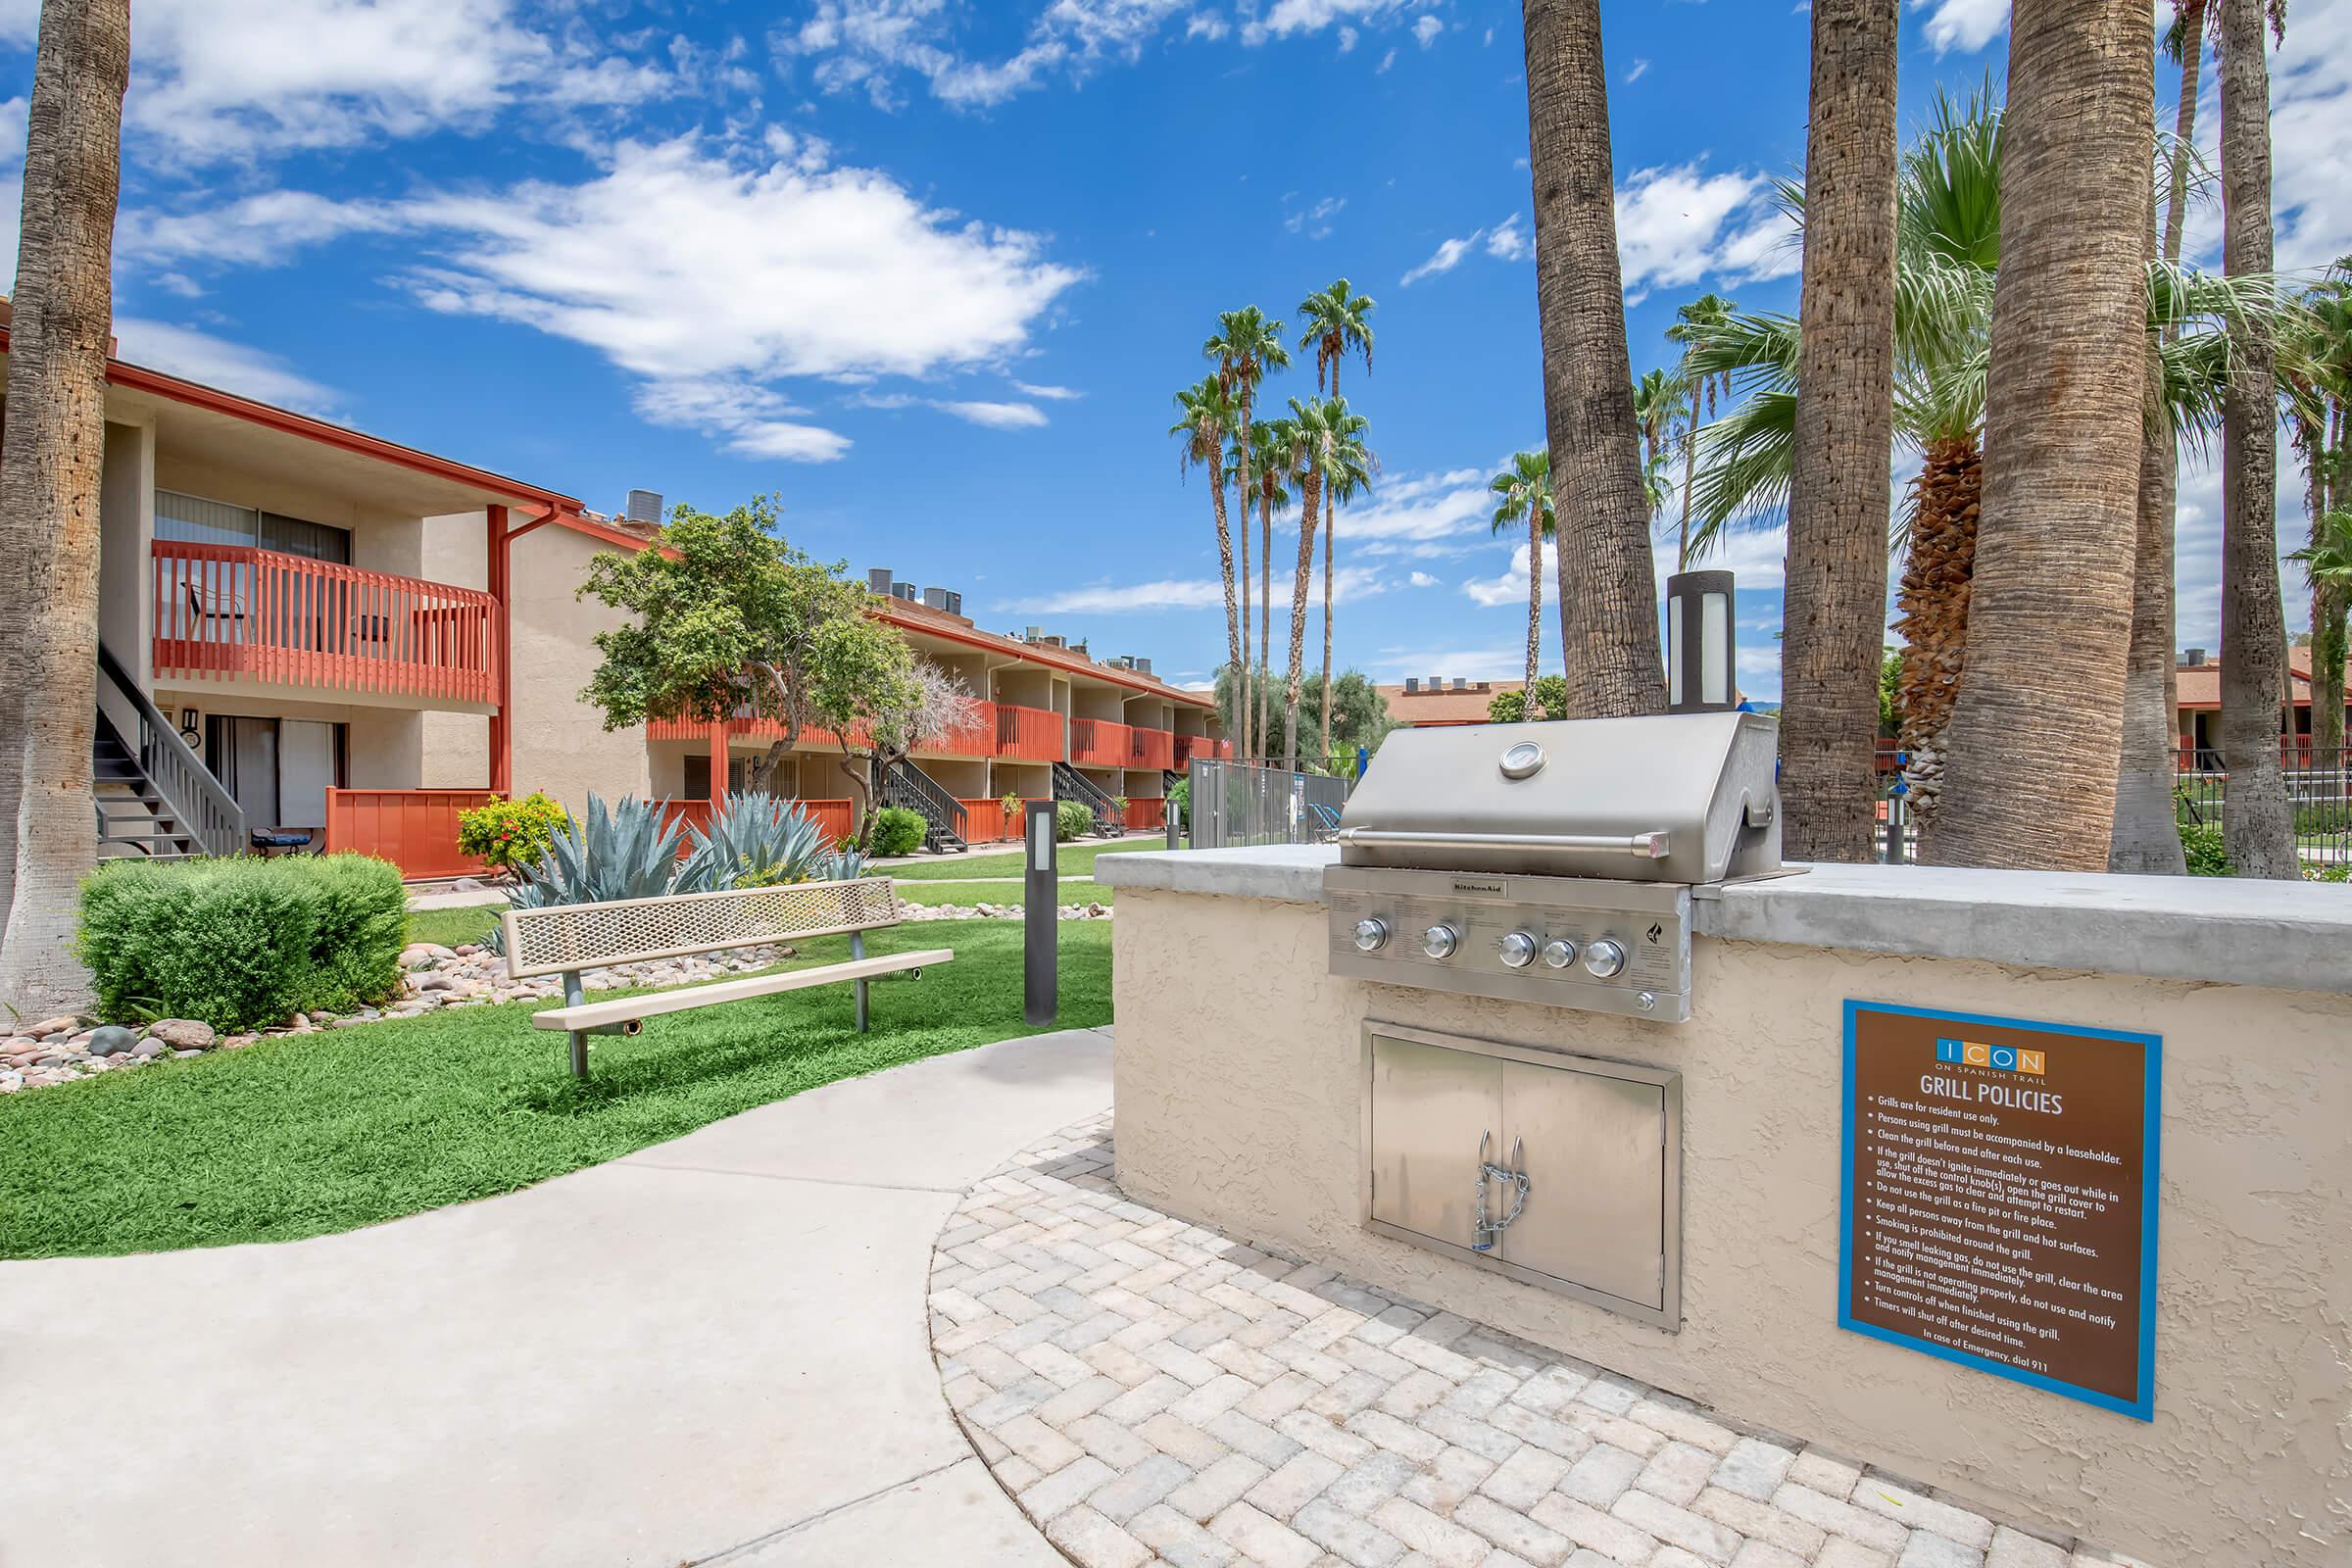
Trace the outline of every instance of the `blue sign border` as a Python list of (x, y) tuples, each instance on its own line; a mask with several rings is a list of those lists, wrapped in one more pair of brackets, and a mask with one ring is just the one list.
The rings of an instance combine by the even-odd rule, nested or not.
[[(1838, 1320), (1840, 1328), (2152, 1423), (2154, 1410), (2154, 1342), (2160, 1179), (2161, 1035), (1848, 999), (1842, 1004), (1843, 1026), (1838, 1294)], [(2137, 1044), (2142, 1047), (2144, 1088), (2141, 1243), (2137, 1384), (2139, 1399), (2130, 1400), (1852, 1318), (1850, 1308), (1854, 1233), (1856, 1023), (1865, 1011)]]

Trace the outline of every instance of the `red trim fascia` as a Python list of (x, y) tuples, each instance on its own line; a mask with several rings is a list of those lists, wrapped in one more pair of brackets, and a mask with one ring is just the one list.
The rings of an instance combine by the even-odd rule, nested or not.
[(886, 605), (877, 612), (882, 619), (905, 630), (919, 632), (986, 651), (1010, 654), (1017, 660), (1083, 675), (1168, 701), (1186, 704), (1213, 712), (1215, 704), (1173, 688), (1130, 678), (1120, 672), (1074, 659), (1040, 658), (1036, 646), (976, 631), (967, 633), (896, 612)]
[[(309, 416), (117, 359), (109, 359), (106, 375), (110, 383), (231, 416), (437, 477), (561, 509), (576, 510), (583, 504), (576, 499)], [(0, 325), (0, 354), (9, 350), (9, 329)]]

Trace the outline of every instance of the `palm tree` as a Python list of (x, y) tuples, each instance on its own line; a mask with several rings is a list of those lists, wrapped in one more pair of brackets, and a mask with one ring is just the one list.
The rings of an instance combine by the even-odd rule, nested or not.
[(1655, 368), (1636, 380), (1633, 392), (1634, 409), (1645, 475), (1659, 466), (1682, 426), (1684, 388), (1678, 375)]
[[(1213, 375), (1174, 394), (1179, 416), (1167, 433), (1180, 437), (1180, 474), (1194, 463), (1206, 464), (1210, 473), (1213, 514), (1219, 554), (1228, 634), (1230, 666), (1241, 672), (1247, 665), (1243, 639), (1247, 612), (1237, 603), (1235, 562), (1226, 499), (1227, 472), (1223, 462), (1229, 433), (1234, 427), (1237, 411), (1220, 379)], [(1245, 510), (1245, 546), (1246, 550), (1247, 493), (1242, 491)], [(1242, 566), (1246, 582), (1247, 563)]]
[(1986, 471), (1970, 611), (1970, 662), (1953, 710), (1938, 856), (1954, 863), (2071, 870), (2105, 869), (2121, 760), (2123, 698), (2133, 596), (2147, 313), (2146, 267), (2139, 261), (2152, 194), (2153, 86), (2147, 0), (2018, 0), (2012, 19), (2008, 122), (2001, 194), (2005, 223), (1988, 356), (1985, 447), (2000, 460)]
[[(2275, 346), (2270, 320), (2263, 317), (2234, 325), (2235, 369), (2225, 404), (2223, 427), (2223, 630), (2220, 678), (2222, 750), (2230, 777), (2224, 809), (2225, 843), (2239, 875), (2289, 880), (2301, 875), (2278, 746), (2278, 712), (2286, 692), (2286, 665), (2276, 520), (2277, 421)], [(2269, 276), (2273, 264), (2269, 77), (2265, 49), (2266, 0), (2214, 0), (2219, 12), (2220, 152), (2224, 213), (2224, 269), (2231, 276)]]
[(1690, 406), (1684, 416), (1682, 438), (1684, 468), (1678, 536), (1677, 571), (1689, 569), (1691, 559), (1690, 526), (1697, 445), (1696, 438), (1703, 416), (1713, 417), (1719, 398), (1733, 390), (1726, 374), (1694, 375), (1690, 360), (1693, 352), (1707, 346), (1737, 311), (1733, 302), (1710, 292), (1677, 310), (1677, 320), (1666, 329), (1666, 336), (1684, 349), (1684, 361), (1678, 374), (1690, 394)]
[[(1297, 346), (1314, 349), (1319, 392), (1328, 378), (1330, 395), (1339, 396), (1341, 364), (1351, 351), (1360, 353), (1369, 373), (1374, 336), (1368, 319), (1377, 303), (1368, 296), (1351, 292), (1348, 280), (1343, 277), (1301, 302), (1298, 312), (1307, 325)], [(1329, 758), (1332, 697), (1332, 600), (1334, 581), (1333, 554), (1338, 493), (1327, 495), (1323, 541), (1323, 653), (1320, 694), (1321, 756)]]
[(1242, 443), (1237, 432), (1228, 439), (1223, 476), (1234, 488), (1238, 503), (1240, 550), (1240, 638), (1241, 664), (1235, 671), (1235, 727), (1242, 759), (1251, 756), (1251, 661), (1250, 514), (1251, 506), (1250, 451)]
[(1575, 498), (1575, 514), (1560, 521), (1556, 553), (1569, 710), (1581, 717), (1642, 714), (1662, 710), (1665, 697), (1647, 510), (1635, 418), (1616, 229), (1605, 70), (1598, 0), (1525, 0), (1524, 18), (1539, 311), (1545, 391), (1546, 432), (1556, 494)]
[[(1981, 447), (1993, 289), (2001, 248), (2002, 116), (1988, 89), (1962, 105), (1940, 94), (1904, 158), (1898, 195), (1895, 436), (1921, 458), (1897, 526), (1908, 552), (1896, 598), (1903, 649), (1899, 711), (1912, 804), (1931, 851), (1947, 743), (1945, 734), (1968, 651), (1968, 615), (1984, 472)], [(1741, 518), (1775, 514), (1788, 495), (1800, 332), (1785, 315), (1734, 316), (1690, 358), (1694, 373), (1731, 375), (1737, 402), (1724, 417), (1700, 432), (1701, 466), (1692, 485), (1699, 523), (1692, 554), (1703, 554), (1718, 530)], [(2147, 269), (2147, 322), (2171, 334), (2163, 339), (2164, 406), (2171, 429), (2200, 436), (2218, 427), (2219, 391), (2229, 357), (2223, 323), (2262, 305), (2267, 289), (2155, 265)], [(1796, 220), (1805, 221), (1803, 191), (1788, 192)]]
[(1521, 452), (1514, 455), (1509, 467), (1492, 476), (1489, 490), (1499, 498), (1491, 522), (1495, 535), (1524, 521), (1528, 531), (1529, 564), (1528, 631), (1524, 689), (1531, 712), (1534, 705), (1533, 688), (1539, 676), (1544, 540), (1554, 533), (1556, 524), (1549, 476), (1548, 452)]
[[(2314, 765), (2341, 772), (2344, 760), (2341, 751), (2343, 705), (2341, 697), (2347, 655), (2345, 606), (2352, 603), (2352, 509), (2335, 508), (2313, 519), (2311, 543), (2286, 558), (2303, 564), (2315, 606), (2310, 683)], [(2333, 742), (2322, 741), (2322, 712), (2331, 711)], [(2325, 621), (2317, 608), (2324, 599), (2332, 607)]]
[[(1256, 306), (1219, 314), (1219, 329), (1203, 343), (1203, 356), (1217, 366), (1216, 375), (1237, 405), (1237, 435), (1245, 450), (1251, 449), (1250, 424), (1257, 389), (1269, 372), (1289, 366), (1289, 355), (1283, 341), (1284, 322), (1267, 319)], [(1265, 700), (1261, 690), (1259, 718), (1262, 749)], [(1270, 556), (1271, 535), (1261, 538), (1261, 548)]]
[(1250, 468), (1257, 495), (1261, 535), (1256, 727), (1259, 761), (1271, 758), (1270, 574), (1272, 518), (1277, 512), (1287, 509), (1291, 498), (1284, 482), (1297, 476), (1300, 442), (1294, 421), (1286, 417), (1266, 421), (1252, 430)]
[(9, 429), (0, 460), (0, 535), (11, 563), (8, 601), (0, 604), (0, 664), (6, 671), (0, 753), (0, 1004), (21, 1019), (66, 1011), (87, 998), (89, 978), (72, 952), (80, 882), (95, 853), (91, 761), (97, 695), (101, 481), (108, 347), (112, 321), (111, 259), (120, 185), (121, 120), (129, 60), (129, 0), (81, 0), (41, 8), (25, 144), (20, 246), (5, 391)]
[(1286, 691), (1286, 768), (1296, 771), (1298, 755), (1298, 721), (1301, 693), (1305, 611), (1319, 501), (1357, 492), (1369, 483), (1372, 459), (1362, 440), (1369, 421), (1349, 412), (1344, 399), (1333, 397), (1306, 402), (1289, 401), (1298, 438), (1294, 450), (1301, 487), (1300, 541), (1292, 599), (1289, 664)]
[(1811, 16), (1812, 64), (1800, 315), (1801, 347), (1788, 524), (1781, 740), (1785, 836), (1789, 855), (1803, 860), (1868, 861), (1874, 857), (1875, 749), (1886, 585), (1886, 533), (1891, 489), (1886, 455), (1891, 441), (1899, 159), (1895, 92), (1899, 0), (1815, 0)]
[[(2291, 438), (2304, 468), (2310, 534), (2308, 549), (2289, 559), (2303, 560), (2328, 544), (2332, 521), (2352, 500), (2352, 257), (2340, 258), (2322, 280), (2302, 294), (2299, 313), (2280, 337), (2279, 370)], [(2346, 650), (2346, 617), (2352, 604), (2352, 583), (2339, 572), (2311, 570), (2311, 740), (2316, 765), (2340, 766), (2345, 738), (2342, 703), (2322, 701), (2320, 694), (2342, 690)]]

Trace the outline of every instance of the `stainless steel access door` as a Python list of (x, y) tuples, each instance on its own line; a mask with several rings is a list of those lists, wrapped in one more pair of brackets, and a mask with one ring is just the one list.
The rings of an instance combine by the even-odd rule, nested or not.
[[(1680, 1327), (1681, 1097), (1679, 1072), (1376, 1023), (1365, 1026), (1365, 1222), (1372, 1229), (1672, 1330)], [(1525, 1206), (1508, 1225), (1482, 1238), (1477, 1228), (1481, 1187), (1490, 1223), (1502, 1219), (1513, 1205), (1515, 1174), (1529, 1179)]]

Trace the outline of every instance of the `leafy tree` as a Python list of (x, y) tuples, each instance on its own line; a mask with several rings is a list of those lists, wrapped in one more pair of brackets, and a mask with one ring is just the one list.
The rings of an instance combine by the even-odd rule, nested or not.
[(1900, 695), (1903, 659), (1901, 650), (1889, 646), (1885, 650), (1879, 679), (1879, 736), (1891, 739), (1900, 733)]
[(654, 719), (702, 721), (748, 717), (774, 720), (784, 733), (753, 767), (748, 788), (765, 792), (805, 726), (893, 700), (910, 656), (895, 630), (870, 616), (871, 596), (844, 575), (845, 565), (816, 564), (774, 532), (778, 513), (772, 497), (760, 496), (721, 516), (679, 505), (652, 547), (633, 554), (603, 552), (592, 559), (579, 595), (630, 612), (631, 623), (596, 634), (602, 661), (581, 697), (602, 710), (606, 729), (619, 729)]
[(828, 633), (808, 695), (817, 722), (840, 738), (845, 751), (838, 764), (862, 804), (858, 842), (870, 842), (880, 779), (915, 750), (973, 721), (979, 705), (956, 674), (912, 654), (902, 637), (870, 619), (866, 624), (887, 634), (877, 638), (843, 629)]
[[(1494, 722), (1521, 722), (1532, 718), (1541, 720), (1563, 719), (1571, 716), (1567, 684), (1563, 675), (1549, 674), (1538, 678), (1527, 690), (1498, 692), (1492, 696), (1489, 707), (1489, 719)], [(1533, 700), (1533, 711), (1529, 710), (1531, 695)]]

